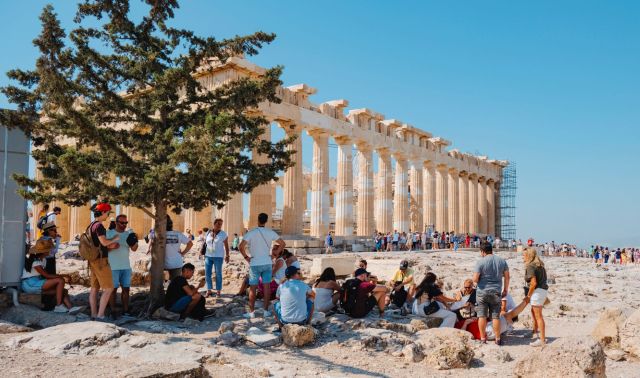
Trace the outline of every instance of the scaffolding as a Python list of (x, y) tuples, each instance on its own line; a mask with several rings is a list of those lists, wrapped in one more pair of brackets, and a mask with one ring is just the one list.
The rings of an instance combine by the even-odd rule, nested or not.
[(501, 184), (499, 194), (499, 206), (497, 206), (498, 213), (496, 217), (499, 221), (497, 225), (497, 234), (504, 240), (512, 240), (516, 239), (516, 204), (517, 182), (517, 171), (515, 162), (510, 162), (508, 166), (503, 169)]

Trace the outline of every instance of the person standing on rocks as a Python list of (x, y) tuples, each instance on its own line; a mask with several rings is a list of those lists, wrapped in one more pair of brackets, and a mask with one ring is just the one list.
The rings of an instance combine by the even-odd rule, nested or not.
[(523, 258), (525, 265), (526, 296), (525, 300), (531, 303), (533, 324), (532, 338), (535, 338), (539, 331), (540, 338), (529, 345), (533, 346), (541, 346), (546, 344), (545, 328), (545, 324), (542, 312), (543, 307), (547, 298), (547, 292), (548, 288), (546, 271), (544, 264), (538, 256), (535, 248), (527, 248), (523, 254)]
[(508, 266), (506, 262), (503, 258), (494, 255), (492, 245), (487, 242), (482, 242), (480, 249), (482, 258), (475, 264), (473, 280), (477, 285), (477, 305), (476, 309), (478, 316), (481, 341), (486, 343), (487, 338), (485, 330), (489, 313), (492, 320), (494, 332), (496, 336), (495, 344), (501, 345), (500, 330), (500, 322), (499, 318), (501, 307), (501, 299), (505, 297), (508, 293), (509, 283), (510, 278)]
[[(279, 246), (273, 254), (280, 255), (285, 247), (285, 242), (272, 230), (265, 227), (268, 217), (267, 213), (260, 213), (258, 216), (258, 227), (247, 232), (239, 246), (240, 252), (249, 265), (249, 312), (242, 315), (246, 318), (255, 318), (255, 310), (256, 292), (260, 277), (262, 281), (264, 295), (263, 299), (264, 313), (265, 318), (270, 317), (271, 313), (268, 310), (271, 296), (270, 283), (272, 280), (272, 268), (271, 247), (274, 242)], [(251, 254), (247, 254), (247, 248)]]
[(120, 214), (115, 219), (115, 229), (107, 231), (107, 238), (111, 239), (118, 236), (119, 247), (110, 251), (108, 255), (109, 264), (111, 268), (113, 280), (114, 289), (110, 299), (110, 307), (113, 315), (115, 311), (116, 296), (118, 288), (122, 287), (121, 299), (123, 310), (123, 316), (132, 316), (129, 312), (129, 300), (132, 272), (129, 253), (138, 249), (138, 239), (136, 234), (131, 229), (127, 230), (128, 221), (126, 215)]
[(216, 287), (217, 297), (221, 296), (223, 274), (222, 269), (223, 262), (229, 263), (230, 255), (230, 251), (228, 241), (228, 236), (226, 232), (222, 230), (223, 220), (217, 217), (214, 221), (212, 232), (207, 233), (205, 241), (206, 245), (205, 262), (205, 274), (207, 289), (206, 297), (212, 296), (212, 268), (215, 268), (216, 282)]
[(331, 231), (329, 231), (326, 238), (325, 239), (325, 252), (326, 254), (330, 254), (333, 252), (333, 248), (334, 242)]

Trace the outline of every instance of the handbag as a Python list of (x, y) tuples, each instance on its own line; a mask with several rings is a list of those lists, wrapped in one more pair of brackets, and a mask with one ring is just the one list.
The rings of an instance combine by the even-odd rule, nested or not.
[(432, 300), (429, 304), (423, 308), (425, 315), (427, 315), (428, 316), (433, 314), (440, 310), (440, 308), (437, 302), (438, 301)]
[(211, 231), (208, 231), (205, 235), (203, 244), (202, 245), (200, 249), (200, 255), (204, 256), (206, 255), (207, 243), (206, 241), (207, 237)]

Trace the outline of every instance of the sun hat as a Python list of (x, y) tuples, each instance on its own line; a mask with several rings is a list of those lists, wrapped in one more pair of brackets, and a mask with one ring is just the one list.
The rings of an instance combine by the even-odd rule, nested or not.
[(37, 240), (35, 245), (29, 250), (29, 254), (36, 255), (49, 254), (54, 247), (54, 242), (50, 239), (42, 239), (42, 238)]

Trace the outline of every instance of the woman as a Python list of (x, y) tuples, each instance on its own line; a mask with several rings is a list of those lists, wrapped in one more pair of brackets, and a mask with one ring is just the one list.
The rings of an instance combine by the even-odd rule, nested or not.
[(212, 275), (213, 268), (215, 269), (216, 281), (216, 287), (217, 297), (221, 296), (223, 272), (222, 271), (223, 262), (229, 263), (230, 255), (228, 241), (228, 237), (225, 231), (222, 230), (223, 220), (219, 218), (214, 220), (214, 225), (212, 230), (208, 232), (205, 238), (206, 247), (205, 258), (205, 275), (207, 290), (205, 297), (209, 297), (213, 294)]
[(315, 310), (325, 313), (334, 309), (340, 297), (340, 286), (337, 282), (335, 272), (333, 268), (329, 267), (324, 270), (314, 285), (314, 292), (316, 293), (315, 302)]
[(299, 269), (301, 269), (301, 265), (296, 256), (294, 256), (291, 252), (286, 249), (285, 248), (282, 252), (282, 256), (284, 259), (286, 263), (287, 267), (290, 266), (294, 266), (298, 268)]
[(73, 307), (71, 303), (67, 292), (64, 288), (65, 284), (64, 278), (60, 275), (55, 275), (47, 273), (44, 268), (45, 264), (44, 260), (54, 246), (53, 240), (39, 239), (26, 257), (21, 282), (22, 291), (28, 294), (44, 294), (56, 296), (56, 305), (53, 311), (57, 313), (63, 313), (76, 314), (82, 310), (82, 307)]
[[(277, 290), (279, 285), (286, 281), (285, 270), (286, 272), (287, 265), (283, 257), (281, 251), (278, 255), (279, 247), (276, 243), (272, 248), (271, 252), (273, 260), (272, 267), (272, 280), (270, 283), (270, 292), (275, 294)], [(262, 280), (260, 276), (257, 291), (257, 297), (261, 299), (264, 295)], [(246, 282), (248, 288), (248, 278)]]
[[(457, 318), (454, 312), (447, 310), (445, 303), (450, 302), (455, 302), (455, 299), (444, 296), (440, 288), (436, 285), (437, 277), (434, 273), (428, 272), (422, 282), (418, 285), (414, 302), (412, 308), (412, 313), (415, 315), (429, 317), (441, 318), (443, 320), (440, 326), (442, 328), (446, 327), (453, 328), (456, 322)], [(439, 307), (438, 310), (428, 315), (426, 314), (425, 309), (429, 306), (432, 301), (435, 301)]]
[(526, 296), (525, 301), (530, 302), (532, 309), (533, 328), (532, 333), (532, 338), (535, 338), (539, 331), (539, 339), (529, 344), (532, 346), (541, 346), (546, 344), (545, 325), (544, 318), (542, 312), (543, 307), (547, 298), (547, 292), (548, 288), (546, 270), (543, 263), (538, 256), (535, 248), (527, 248), (523, 254), (523, 258), (525, 265)]

